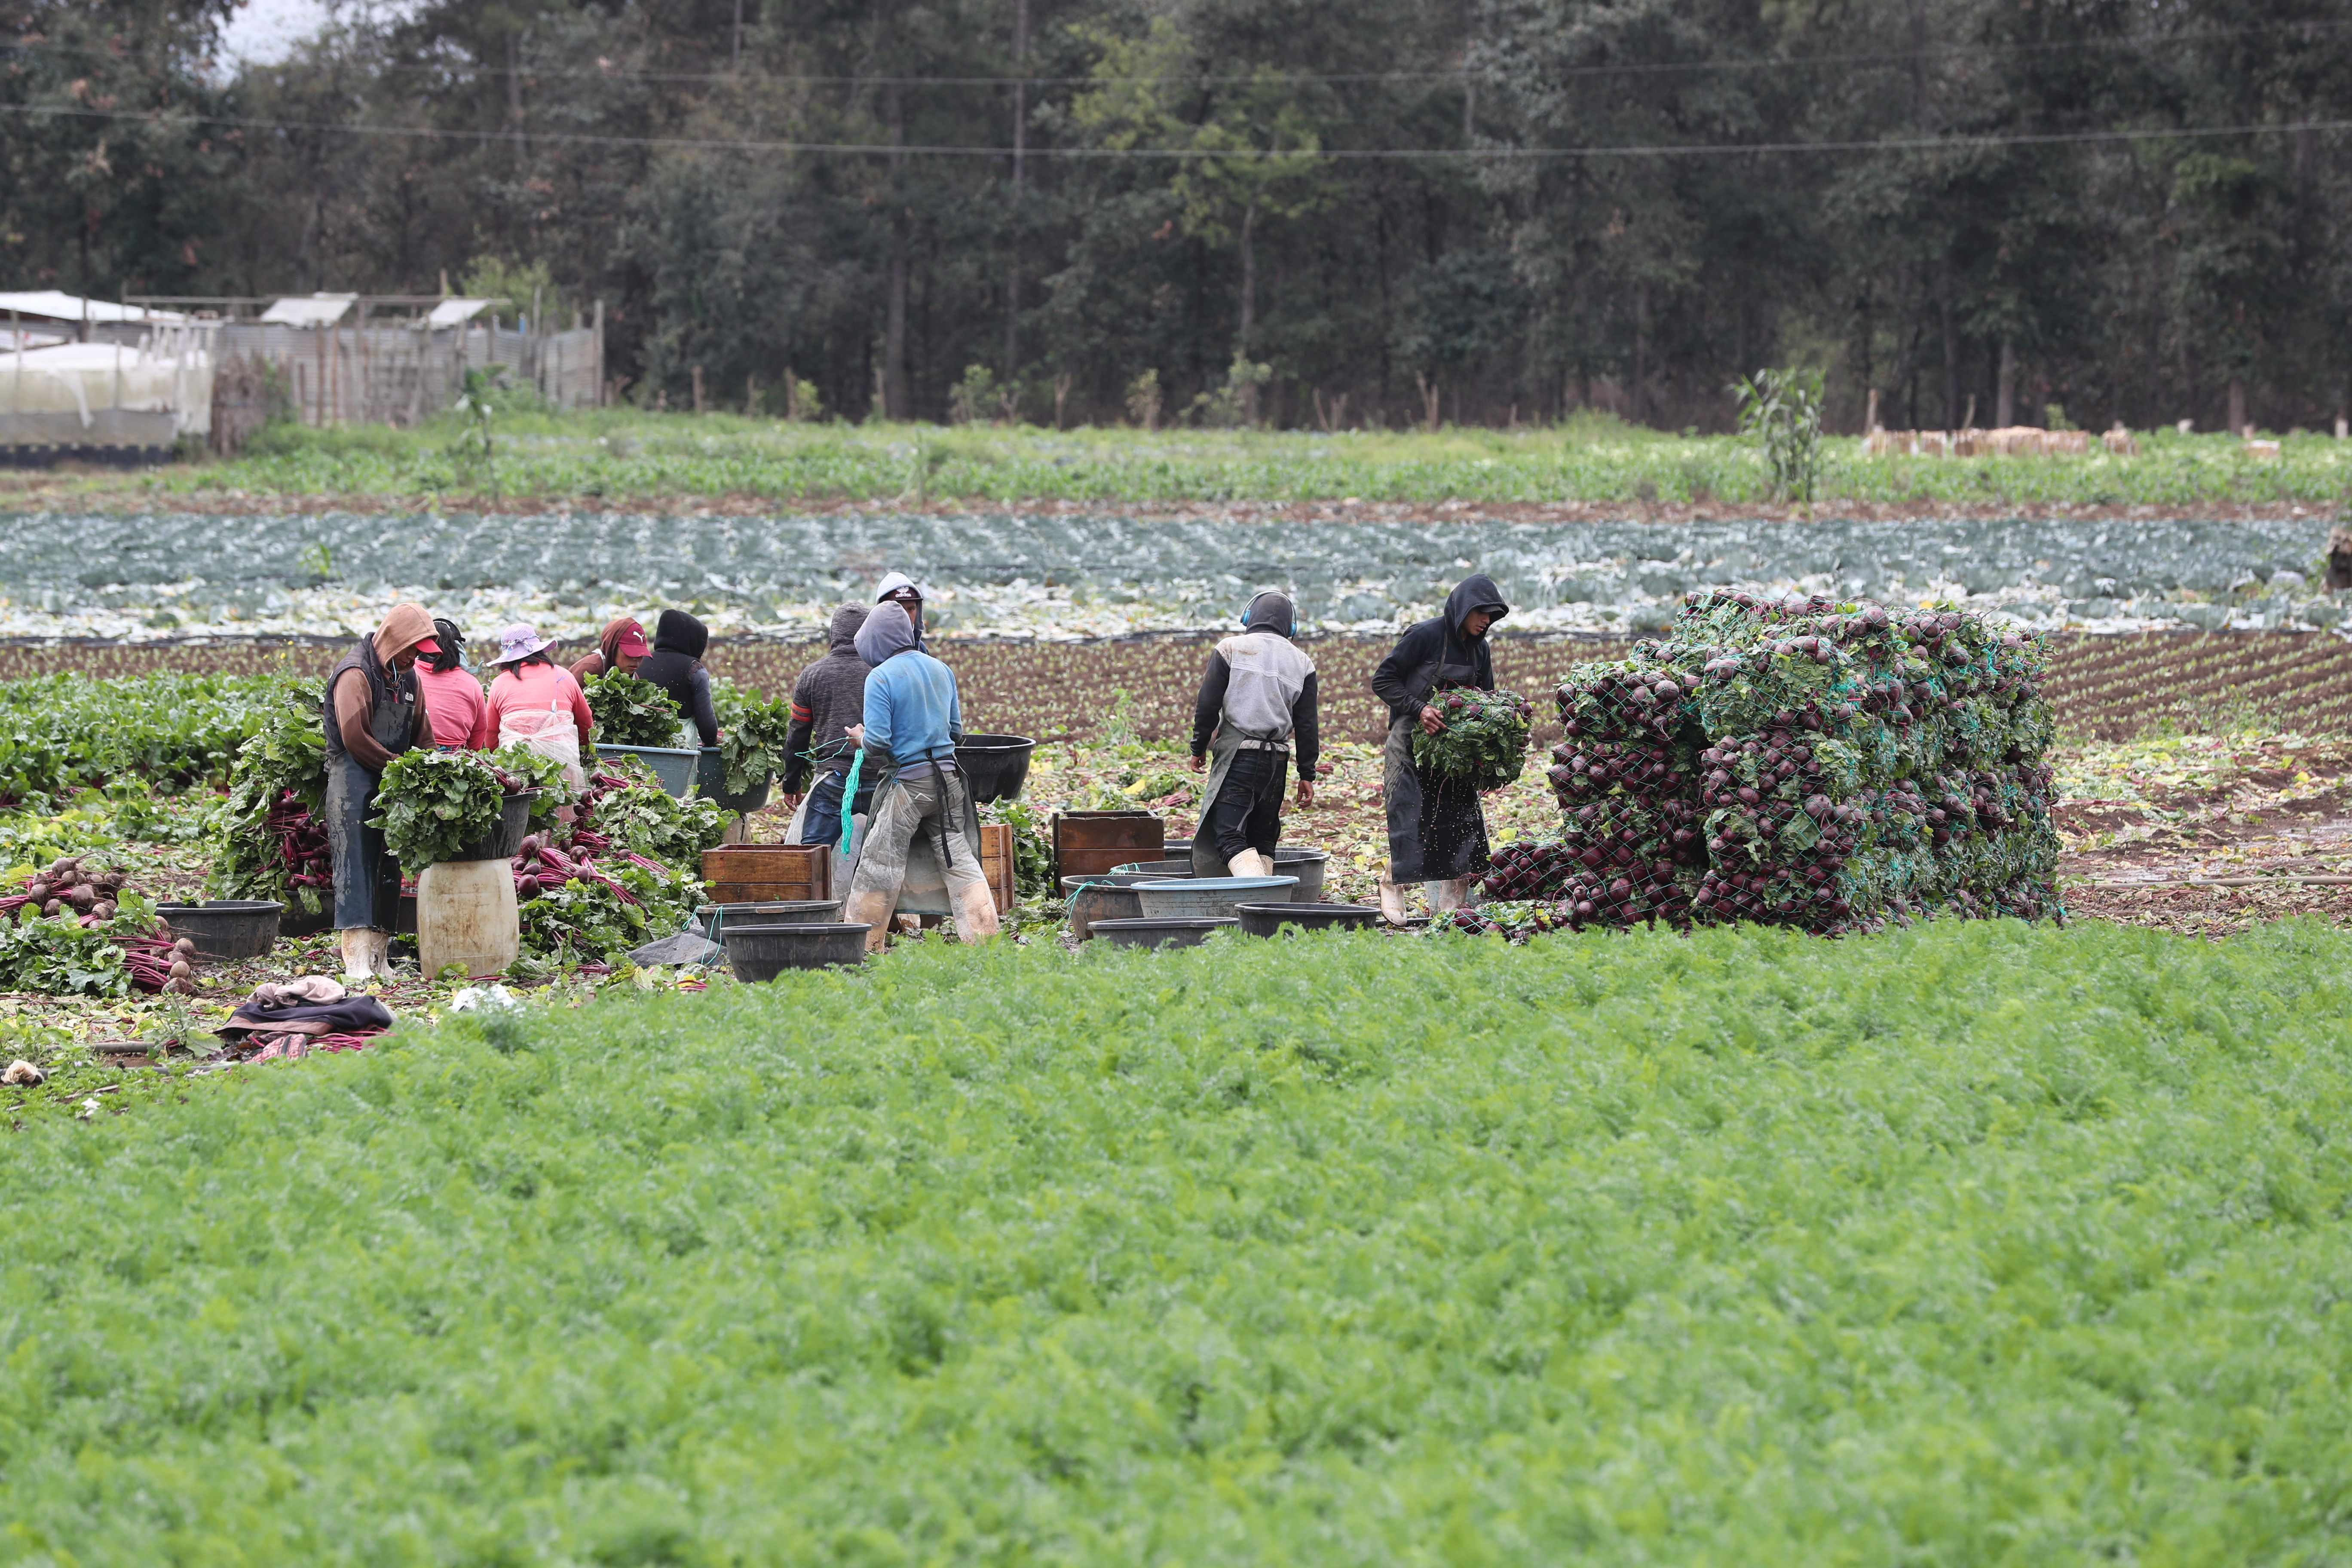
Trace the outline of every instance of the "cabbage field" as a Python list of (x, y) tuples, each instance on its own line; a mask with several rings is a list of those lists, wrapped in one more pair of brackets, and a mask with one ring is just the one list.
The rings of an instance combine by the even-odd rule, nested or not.
[(921, 948), (860, 974), (409, 1026), (374, 1050), (117, 1096), (115, 1111), (27, 1115), (5, 1145), (10, 1203), (0, 1208), (0, 1560), (30, 1563), (1455, 1563), (1952, 1564), (2330, 1563), (2342, 1542), (2352, 1205), (2352, 935), (2292, 923), (2213, 945), (2112, 927), (1946, 922), (1845, 944), (1755, 929), (1533, 942), (1329, 937), (1181, 953)]
[(1452, 585), (1475, 568), (1494, 577), (1514, 607), (1509, 628), (1625, 636), (1660, 629), (1685, 592), (1708, 585), (1908, 603), (1940, 598), (2032, 628), (2334, 627), (2343, 612), (2319, 587), (2329, 524), (2315, 516), (2217, 520), (1950, 516), (1895, 521), (1521, 521), (1465, 510), (1452, 521), (1013, 511), (662, 512), (571, 509), (536, 513), (40, 510), (6, 518), (11, 548), (0, 556), (0, 637), (110, 638), (356, 635), (404, 596), (481, 631), (518, 619), (566, 637), (589, 636), (609, 617), (689, 607), (722, 634), (809, 635), (842, 600), (864, 600), (884, 570), (907, 569), (931, 588), (933, 626), (945, 635), (1065, 638), (1228, 626), (1258, 587), (1286, 588), (1308, 629), (1383, 632), (1433, 613)]

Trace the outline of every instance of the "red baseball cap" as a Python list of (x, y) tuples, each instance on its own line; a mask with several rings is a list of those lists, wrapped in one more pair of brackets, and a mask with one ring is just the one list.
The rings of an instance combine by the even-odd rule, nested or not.
[(413, 646), (415, 652), (436, 656), (442, 651), (436, 637), (427, 637), (419, 641)]
[(615, 645), (617, 653), (627, 657), (643, 658), (649, 655), (650, 648), (641, 630), (632, 627), (624, 630), (620, 635)]

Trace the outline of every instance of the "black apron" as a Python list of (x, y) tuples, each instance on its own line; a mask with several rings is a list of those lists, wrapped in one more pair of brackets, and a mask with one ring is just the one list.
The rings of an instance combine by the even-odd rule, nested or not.
[(1475, 665), (1431, 662), (1417, 668), (1406, 686), (1413, 699), (1391, 726), (1383, 754), (1383, 792), (1389, 836), (1391, 880), (1396, 884), (1459, 879), (1485, 871), (1488, 865), (1488, 847), (1481, 804), (1473, 782), (1423, 773), (1412, 761), (1412, 736), (1419, 728), (1421, 710), (1438, 691), (1475, 686), (1478, 672)]

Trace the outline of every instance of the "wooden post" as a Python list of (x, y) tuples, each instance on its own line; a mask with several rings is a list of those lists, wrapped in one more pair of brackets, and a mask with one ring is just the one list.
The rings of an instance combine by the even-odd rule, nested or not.
[(604, 348), (604, 303), (600, 297), (594, 303), (593, 342), (592, 346), (594, 378), (593, 405), (601, 407), (608, 405)]
[(311, 400), (312, 421), (314, 427), (323, 427), (325, 421), (324, 390), (326, 383), (325, 335), (321, 327), (314, 322), (313, 327), (315, 375)]

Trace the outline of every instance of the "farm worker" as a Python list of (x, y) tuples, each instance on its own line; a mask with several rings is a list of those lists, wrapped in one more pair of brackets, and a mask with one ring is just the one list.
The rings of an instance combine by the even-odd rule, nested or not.
[(1213, 754), (1198, 833), (1192, 841), (1192, 858), (1195, 877), (1270, 876), (1281, 826), (1282, 794), (1294, 744), (1297, 755), (1298, 804), (1310, 805), (1318, 745), (1317, 673), (1310, 657), (1294, 644), (1295, 609), (1288, 596), (1270, 590), (1255, 595), (1242, 617), (1243, 632), (1219, 641), (1211, 655), (1196, 700), (1190, 765), (1197, 772)]
[(430, 727), (432, 742), (440, 750), (488, 750), (494, 744), (496, 731), (480, 681), (462, 666), (465, 637), (455, 623), (443, 617), (434, 619), (435, 635), (415, 646), (419, 659), (416, 671), (421, 700)]
[(876, 778), (872, 805), (844, 916), (845, 922), (868, 922), (867, 950), (877, 952), (885, 944), (915, 833), (925, 832), (938, 853), (953, 907), (960, 940), (975, 943), (996, 934), (999, 923), (992, 894), (982, 874), (978, 818), (953, 757), (961, 727), (957, 683), (947, 667), (918, 647), (913, 625), (898, 603), (877, 604), (856, 636), (856, 650), (870, 669), (864, 687), (862, 724), (856, 732), (862, 748), (862, 771)]
[(636, 668), (637, 678), (663, 689), (676, 701), (684, 719), (679, 740), (683, 745), (698, 743), (685, 739), (688, 728), (698, 735), (700, 747), (717, 746), (719, 737), (708, 670), (700, 661), (709, 643), (709, 631), (698, 618), (681, 610), (666, 610), (659, 616), (652, 652)]
[(322, 714), (328, 780), (324, 810), (333, 864), (334, 919), (348, 981), (391, 975), (388, 948), (399, 893), (400, 866), (387, 854), (383, 832), (368, 826), (383, 772), (394, 756), (410, 749), (417, 735), (420, 703), (415, 669), (417, 645), (432, 639), (434, 623), (422, 606), (405, 602), (393, 607), (373, 637), (361, 641), (335, 665), (328, 679)]
[(624, 616), (608, 622), (600, 635), (598, 648), (568, 667), (574, 679), (583, 682), (594, 676), (615, 670), (625, 675), (635, 675), (642, 659), (650, 652), (639, 621)]
[(908, 574), (894, 571), (886, 574), (877, 586), (875, 602), (878, 604), (887, 602), (895, 603), (906, 613), (913, 627), (916, 647), (928, 651), (924, 639), (923, 608), (925, 597), (919, 585)]
[[(863, 605), (844, 605), (835, 610), (829, 625), (829, 653), (802, 669), (792, 691), (787, 766), (782, 784), (785, 805), (797, 807), (804, 785), (808, 785), (809, 802), (803, 816), (800, 840), (805, 844), (835, 842), (840, 838), (842, 794), (859, 746), (849, 731), (862, 721), (867, 667), (857, 653), (855, 641), (869, 613)], [(851, 808), (855, 815), (868, 815), (872, 791), (861, 770), (859, 790)]]
[[(501, 631), (499, 656), (492, 662), (502, 668), (490, 686), (488, 700), (499, 747), (520, 743), (562, 764), (566, 784), (575, 800), (586, 791), (586, 777), (582, 760), (592, 742), (595, 721), (578, 681), (564, 668), (551, 662), (546, 653), (552, 640), (540, 637), (529, 624), (516, 624)], [(563, 820), (571, 820), (571, 805), (560, 809)]]
[(1402, 883), (1426, 881), (1433, 911), (1460, 907), (1467, 897), (1469, 878), (1487, 865), (1486, 829), (1476, 792), (1469, 784), (1422, 771), (1413, 761), (1411, 737), (1415, 727), (1433, 736), (1443, 729), (1442, 716), (1431, 698), (1452, 688), (1495, 689), (1487, 629), (1508, 610), (1493, 581), (1482, 573), (1465, 579), (1449, 595), (1441, 616), (1410, 626), (1372, 676), (1372, 690), (1389, 706), (1391, 721), (1383, 758), (1383, 786), (1391, 862), (1379, 882), (1382, 915), (1393, 923), (1405, 919)]

